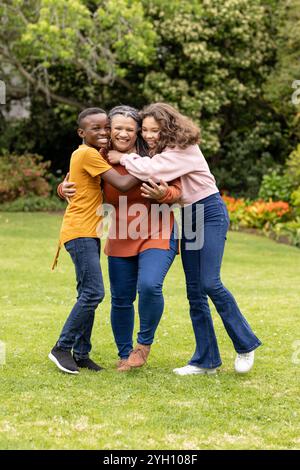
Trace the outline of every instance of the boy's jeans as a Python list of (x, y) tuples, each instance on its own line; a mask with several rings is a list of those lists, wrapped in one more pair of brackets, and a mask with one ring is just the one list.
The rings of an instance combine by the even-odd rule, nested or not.
[(104, 288), (100, 262), (100, 240), (97, 238), (77, 238), (65, 243), (65, 248), (69, 253), (75, 266), (78, 296), (77, 301), (65, 323), (58, 341), (57, 345), (64, 350), (73, 350), (74, 357), (77, 359), (87, 358), (91, 349), (91, 334), (94, 321), (95, 311), (99, 304), (104, 299)]

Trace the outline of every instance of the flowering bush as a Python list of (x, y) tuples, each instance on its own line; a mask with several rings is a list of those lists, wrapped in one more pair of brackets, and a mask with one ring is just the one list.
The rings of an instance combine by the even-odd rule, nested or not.
[(280, 221), (284, 220), (284, 217), (292, 211), (288, 203), (283, 201), (277, 201), (275, 202), (271, 201), (267, 202), (259, 200), (246, 207), (243, 221), (247, 225), (245, 226), (261, 229), (268, 229), (272, 225), (274, 225)]
[(243, 198), (237, 199), (234, 198), (226, 195), (222, 195), (222, 198), (225, 203), (226, 204), (230, 219), (230, 223), (232, 230), (236, 230), (240, 228), (240, 226), (243, 226), (243, 222), (245, 211), (247, 204), (247, 203)]
[(243, 227), (251, 228), (266, 229), (280, 221), (285, 221), (291, 212), (291, 208), (288, 202), (281, 201), (273, 201), (271, 200), (267, 202), (262, 200), (252, 201), (241, 199), (237, 199), (224, 195), (222, 197), (227, 207), (229, 213), (231, 224), (231, 228), (236, 229)]
[(284, 201), (264, 201), (262, 200), (252, 201), (241, 199), (236, 199), (227, 195), (223, 195), (222, 197), (227, 207), (229, 213), (231, 225), (231, 229), (235, 230), (243, 228), (252, 228), (261, 230), (266, 235), (280, 242), (287, 242), (293, 245), (300, 247), (300, 218), (298, 215), (297, 208), (300, 203), (300, 191), (294, 191), (292, 199), (293, 206)]
[(11, 155), (0, 156), (0, 203), (12, 201), (20, 197), (34, 195), (46, 197), (50, 195), (51, 187), (47, 181), (48, 177), (48, 169), (50, 165), (50, 162), (42, 162), (42, 157), (33, 154), (21, 155), (23, 156)]

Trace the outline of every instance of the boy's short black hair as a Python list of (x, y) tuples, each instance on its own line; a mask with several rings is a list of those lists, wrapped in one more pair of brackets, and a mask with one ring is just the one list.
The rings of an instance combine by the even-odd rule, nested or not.
[(80, 112), (77, 118), (77, 123), (79, 127), (81, 127), (81, 123), (83, 119), (87, 116), (95, 114), (108, 114), (103, 109), (95, 107), (91, 108), (87, 108)]

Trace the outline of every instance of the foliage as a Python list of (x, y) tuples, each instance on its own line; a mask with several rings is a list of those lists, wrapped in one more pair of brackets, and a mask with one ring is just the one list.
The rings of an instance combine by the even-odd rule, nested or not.
[[(277, 155), (278, 161), (282, 151), (283, 141), (279, 124), (274, 123), (264, 122), (262, 117), (261, 122), (257, 121), (249, 129), (246, 134), (243, 128), (239, 129), (238, 123), (236, 123), (236, 129), (232, 130), (226, 139), (219, 154), (220, 158), (216, 162), (218, 163), (214, 171), (220, 188), (224, 188), (234, 195), (245, 196), (253, 199), (257, 196), (263, 175), (271, 168), (276, 166), (274, 155)], [(264, 118), (271, 121), (271, 115)], [(262, 147), (265, 149), (263, 152)]]
[(232, 230), (247, 229), (256, 229), (267, 236), (279, 241), (287, 242), (295, 246), (300, 247), (300, 188), (298, 190), (293, 193), (292, 201), (292, 205), (284, 201), (266, 201), (260, 200), (254, 201), (242, 199), (236, 199), (225, 194), (222, 197), (227, 207), (230, 219), (230, 226)]
[(291, 203), (294, 208), (294, 210), (299, 216), (300, 214), (300, 185), (291, 195)]
[(284, 220), (291, 211), (291, 209), (288, 203), (283, 201), (277, 201), (275, 202), (271, 201), (267, 202), (263, 201), (255, 201), (250, 205), (245, 208), (245, 212), (243, 222), (246, 226), (255, 228), (268, 230), (269, 227), (274, 225), (280, 221)]
[(242, 198), (235, 199), (234, 197), (229, 196), (223, 193), (222, 198), (225, 203), (226, 204), (230, 219), (230, 223), (231, 229), (236, 230), (238, 230), (242, 224), (245, 212), (245, 208), (247, 207), (247, 201), (246, 201)]
[(8, 121), (4, 121), (0, 138), (0, 153), (15, 153), (20, 155), (27, 153), (37, 153), (44, 156), (44, 159), (51, 161), (51, 169), (54, 174), (58, 172), (67, 173), (71, 154), (81, 142), (76, 131), (76, 120), (73, 112), (65, 105), (61, 104), (50, 109), (46, 106), (41, 96), (34, 96), (31, 105), (31, 110), (32, 114), (29, 120), (23, 119), (12, 122)]
[(271, 200), (267, 202), (262, 200), (253, 201), (244, 199), (242, 198), (236, 199), (227, 195), (223, 195), (222, 197), (227, 207), (230, 219), (232, 229), (236, 230), (240, 228), (252, 228), (263, 229), (267, 231), (269, 227), (274, 225), (280, 221), (284, 221), (291, 213), (291, 207), (286, 201), (273, 201)]
[(272, 226), (271, 235), (274, 235), (275, 239), (279, 241), (286, 239), (293, 245), (300, 248), (300, 216), (295, 219), (284, 223), (277, 223), (273, 228)]
[(160, 50), (159, 59), (144, 79), (144, 93), (148, 101), (162, 100), (170, 102), (201, 124), (202, 136), (202, 148), (216, 177), (220, 188), (238, 194), (255, 197), (259, 188), (260, 181), (267, 168), (273, 165), (274, 160), (279, 162), (283, 160), (287, 145), (284, 138), (280, 121), (262, 97), (262, 87), (271, 69), (276, 47), (273, 34), (277, 27), (269, 6), (264, 6), (265, 2), (236, 0), (188, 1), (172, 3), (172, 8), (167, 6), (170, 2), (157, 1), (147, 2), (149, 13), (153, 18), (156, 31), (160, 38)]
[(300, 215), (300, 143), (296, 148), (288, 157), (284, 166), (273, 169), (265, 174), (263, 178), (259, 193), (259, 198), (266, 200), (272, 199), (273, 201), (280, 200), (289, 202), (293, 207), (293, 211), (295, 215)]
[[(150, 21), (145, 18), (143, 6), (139, 0), (118, 0), (98, 1), (96, 10), (91, 12), (85, 2), (78, 0), (30, 0), (24, 3), (17, 0), (5, 0), (0, 7), (1, 24), (5, 27), (0, 35), (0, 55), (2, 59), (2, 70), (11, 94), (26, 95), (28, 84), (32, 89), (32, 94), (37, 93), (41, 94), (48, 105), (52, 102), (80, 108), (90, 103), (99, 101), (101, 88), (108, 84), (113, 87), (115, 81), (121, 83), (125, 88), (131, 85), (126, 80), (127, 64), (131, 63), (139, 67), (147, 66), (154, 57), (156, 36)], [(16, 87), (13, 79), (16, 73), (20, 78)], [(71, 87), (76, 87), (76, 93), (71, 93)], [(70, 78), (71, 84), (66, 80)]]
[(278, 167), (265, 174), (263, 177), (258, 196), (262, 199), (265, 200), (273, 199), (275, 201), (282, 201), (291, 202), (291, 195), (293, 186), (291, 178), (288, 174), (282, 173)]
[(0, 148), (15, 152), (37, 152), (52, 160), (52, 169), (67, 170), (70, 152), (76, 147), (75, 118), (78, 109), (92, 104), (108, 108), (122, 102), (140, 107), (149, 101), (164, 100), (173, 104), (200, 124), (202, 131), (202, 148), (221, 188), (252, 197), (256, 197), (263, 174), (276, 163), (282, 163), (290, 146), (289, 137), (281, 117), (263, 97), (263, 87), (276, 62), (276, 34), (278, 26), (277, 2), (258, 0), (172, 0), (108, 0), (87, 1), (79, 0), (30, 0), (24, 3), (17, 0), (5, 0), (0, 7), (0, 16), (4, 31), (0, 36), (0, 68), (8, 90), (8, 106), (11, 100), (29, 96), (31, 103), (31, 116), (15, 133), (10, 131), (11, 124), (2, 124), (4, 132), (0, 144)]
[(0, 212), (41, 212), (45, 211), (47, 212), (60, 211), (66, 209), (66, 203), (55, 196), (49, 197), (36, 196), (30, 195), (32, 196), (20, 197), (11, 202), (8, 202), (0, 204)]
[(297, 137), (298, 141), (300, 137), (300, 63), (299, 59), (300, 33), (299, 23), (300, 19), (300, 0), (278, 0), (275, 12), (279, 12), (280, 21), (277, 42), (277, 62), (270, 75), (264, 88), (266, 97), (273, 107), (282, 117), (288, 125), (290, 137), (293, 138)]
[(5, 155), (0, 158), (0, 203), (11, 201), (23, 196), (34, 195), (46, 197), (50, 194), (51, 189), (47, 179), (48, 169), (51, 162), (42, 162), (42, 157), (38, 155), (30, 154), (18, 156), (16, 155)]
[(300, 186), (300, 144), (298, 144), (295, 150), (291, 152), (286, 162), (286, 172), (287, 174), (290, 178), (295, 186)]

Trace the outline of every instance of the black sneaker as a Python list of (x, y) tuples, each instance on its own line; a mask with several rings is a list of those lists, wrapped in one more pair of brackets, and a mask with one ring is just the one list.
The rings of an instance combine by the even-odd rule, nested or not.
[(67, 373), (73, 374), (77, 374), (79, 373), (79, 369), (74, 360), (72, 355), (70, 351), (65, 351), (60, 348), (61, 347), (55, 346), (54, 346), (48, 356), (51, 361), (54, 362), (59, 369)]
[(89, 370), (95, 371), (97, 372), (103, 370), (104, 368), (100, 366), (93, 361), (89, 358), (81, 359), (76, 359), (73, 356), (74, 360), (79, 368), (86, 368)]

